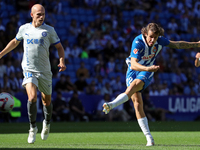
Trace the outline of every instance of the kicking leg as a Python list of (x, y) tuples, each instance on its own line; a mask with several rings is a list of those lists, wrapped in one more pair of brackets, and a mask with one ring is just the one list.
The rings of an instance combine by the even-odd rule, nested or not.
[(135, 110), (136, 115), (138, 122), (139, 125), (142, 131), (146, 137), (147, 141), (147, 145), (145, 146), (152, 146), (154, 145), (154, 141), (149, 129), (148, 122), (148, 121), (145, 115), (143, 108), (143, 103), (142, 96), (140, 92), (137, 92), (133, 94), (131, 98), (133, 102)]
[(112, 102), (106, 103), (103, 104), (103, 112), (105, 112), (105, 114), (109, 113), (110, 110), (118, 106), (118, 105), (122, 105), (120, 104), (124, 103), (129, 100), (134, 93), (141, 90), (143, 88), (144, 82), (139, 79), (135, 79), (126, 90), (125, 92), (118, 95)]

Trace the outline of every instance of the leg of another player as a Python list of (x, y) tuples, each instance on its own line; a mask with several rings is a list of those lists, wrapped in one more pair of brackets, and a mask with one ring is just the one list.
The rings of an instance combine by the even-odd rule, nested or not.
[(30, 124), (30, 128), (29, 132), (28, 143), (34, 143), (36, 138), (36, 134), (38, 130), (36, 124), (37, 108), (36, 101), (37, 103), (37, 88), (35, 84), (31, 83), (27, 83), (25, 89), (26, 87), (26, 90), (28, 97), (27, 107), (29, 120)]
[(104, 109), (108, 110), (108, 112), (115, 107), (116, 107), (121, 104), (124, 103), (129, 100), (134, 93), (141, 90), (143, 88), (144, 84), (144, 82), (139, 79), (135, 79), (126, 90), (125, 92), (118, 95), (113, 101), (108, 103), (108, 107), (110, 108), (106, 109), (108, 108), (104, 105), (103, 104)]
[(147, 145), (145, 146), (152, 146), (154, 145), (154, 141), (149, 129), (148, 122), (148, 121), (145, 115), (143, 107), (143, 103), (142, 96), (140, 92), (137, 92), (133, 94), (131, 98), (133, 102), (135, 110), (136, 115), (138, 122), (138, 123), (142, 131), (146, 137), (147, 141)]
[(47, 95), (42, 92), (41, 94), (42, 94), (43, 109), (45, 120), (44, 118), (43, 124), (43, 128), (41, 134), (41, 136), (42, 140), (46, 140), (48, 138), (50, 129), (50, 123), (52, 115), (52, 112), (53, 106), (51, 102), (51, 95)]

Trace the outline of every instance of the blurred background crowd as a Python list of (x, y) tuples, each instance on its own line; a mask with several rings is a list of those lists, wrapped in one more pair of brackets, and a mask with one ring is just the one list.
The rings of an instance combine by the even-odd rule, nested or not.
[[(199, 41), (200, 33), (200, 2), (195, 0), (170, 0), (166, 1), (158, 0), (22, 0), (18, 1), (14, 0), (0, 0), (0, 49), (2, 50), (11, 39), (15, 38), (19, 26), (25, 23), (31, 22), (30, 9), (35, 3), (40, 3), (45, 7), (46, 11), (45, 23), (54, 27), (61, 41), (65, 50), (65, 60), (67, 68), (65, 72), (59, 73), (58, 62), (58, 55), (57, 51), (54, 47), (50, 47), (50, 58), (53, 75), (53, 92), (61, 93), (65, 92), (73, 94), (102, 95), (105, 100), (109, 96), (118, 94), (126, 89), (125, 78), (127, 66), (125, 60), (130, 54), (132, 40), (141, 33), (140, 30), (150, 22), (155, 22), (164, 28), (165, 32), (165, 37), (170, 40)], [(160, 65), (160, 69), (155, 74), (152, 82), (146, 91), (151, 96), (178, 95), (200, 95), (199, 83), (200, 79), (200, 68), (196, 68), (194, 65), (195, 56), (199, 49), (172, 49), (165, 47), (157, 57), (156, 64)], [(21, 85), (23, 78), (21, 66), (21, 62), (23, 54), (23, 49), (22, 44), (0, 60), (0, 86), (1, 92), (4, 91), (14, 94), (17, 92), (25, 92)], [(86, 120), (91, 116), (84, 115)]]

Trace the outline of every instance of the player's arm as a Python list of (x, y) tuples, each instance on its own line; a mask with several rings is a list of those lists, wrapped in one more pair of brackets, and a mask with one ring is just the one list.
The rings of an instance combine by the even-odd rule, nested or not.
[(58, 51), (59, 59), (60, 57), (58, 67), (60, 67), (59, 72), (64, 71), (66, 69), (65, 62), (65, 58), (64, 49), (61, 43), (56, 44), (55, 46)]
[(193, 42), (179, 41), (170, 41), (169, 45), (166, 46), (174, 49), (184, 49), (195, 48), (200, 47), (200, 41), (198, 42)]
[(198, 67), (200, 66), (200, 53), (197, 53), (196, 56), (195, 62), (195, 66)]
[(7, 45), (0, 53), (0, 59), (5, 55), (11, 51), (19, 45), (20, 41), (18, 41), (15, 37), (14, 39), (10, 41)]
[(161, 67), (153, 65), (148, 67), (140, 64), (138, 62), (139, 60), (137, 58), (131, 57), (131, 69), (133, 70), (140, 71), (144, 71), (155, 72)]

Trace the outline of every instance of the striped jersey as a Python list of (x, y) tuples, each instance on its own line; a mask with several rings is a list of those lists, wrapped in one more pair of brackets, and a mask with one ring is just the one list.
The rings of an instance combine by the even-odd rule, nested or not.
[(51, 69), (49, 57), (49, 49), (50, 45), (54, 45), (60, 42), (60, 40), (55, 31), (54, 28), (44, 23), (40, 26), (39, 27), (35, 27), (31, 24), (33, 23), (26, 23), (20, 27), (18, 33), (17, 32), (16, 38), (18, 41), (22, 41), (23, 39), (23, 46), (24, 50), (23, 57), (21, 65), (22, 65), (22, 69), (25, 71), (40, 72), (51, 71)]
[(164, 46), (169, 45), (170, 41), (167, 39), (161, 36), (159, 36), (157, 40), (153, 46), (151, 47), (148, 46), (143, 35), (141, 34), (140, 34), (133, 40), (131, 50), (130, 56), (127, 59), (126, 57), (126, 62), (129, 67), (131, 63), (131, 57), (137, 58), (139, 60), (138, 63), (145, 66), (150, 66), (154, 65), (156, 57), (161, 50)]

